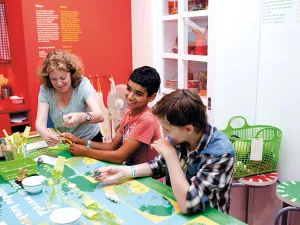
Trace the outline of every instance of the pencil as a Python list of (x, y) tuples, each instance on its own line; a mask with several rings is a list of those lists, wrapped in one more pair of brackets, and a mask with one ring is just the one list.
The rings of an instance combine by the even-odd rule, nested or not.
[[(72, 144), (72, 141), (70, 139), (66, 138), (65, 138), (68, 143), (71, 144)], [(59, 132), (60, 136), (64, 137), (63, 136), (62, 133), (58, 130), (56, 129), (55, 129), (58, 134)]]

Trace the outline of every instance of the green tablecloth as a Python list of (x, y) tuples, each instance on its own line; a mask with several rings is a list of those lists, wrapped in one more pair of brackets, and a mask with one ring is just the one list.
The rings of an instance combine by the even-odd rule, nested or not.
[[(227, 224), (238, 225), (243, 223), (235, 219), (212, 208), (207, 209), (202, 215), (198, 214), (190, 217), (184, 216), (180, 212), (171, 188), (151, 178), (142, 178), (111, 185), (104, 185), (93, 180), (90, 176), (93, 169), (108, 165), (103, 162), (88, 158), (76, 157), (72, 157), (68, 150), (58, 152), (51, 151), (51, 154), (59, 154), (68, 158), (64, 171), (62, 180), (63, 184), (63, 207), (75, 207), (81, 210), (86, 209), (82, 202), (83, 197), (87, 197), (97, 201), (104, 209), (109, 211), (117, 216), (117, 222), (121, 224), (139, 225), (158, 224), (174, 225), (179, 224), (190, 224), (188, 225), (204, 224), (208, 225)], [(51, 213), (45, 207), (44, 197), (42, 192), (34, 195), (28, 194), (18, 185), (13, 181), (6, 182), (0, 177), (0, 224), (14, 225), (23, 223), (24, 224), (50, 224), (50, 217)], [(39, 173), (47, 177), (51, 176), (53, 169), (51, 165), (43, 164), (38, 166)], [(105, 191), (113, 192), (122, 200), (119, 204), (109, 201), (104, 195)], [(85, 221), (88, 224), (106, 224), (101, 221), (91, 221), (82, 216), (79, 225)], [(35, 157), (41, 154), (47, 154), (47, 149), (42, 149), (39, 151), (30, 153), (30, 157)]]

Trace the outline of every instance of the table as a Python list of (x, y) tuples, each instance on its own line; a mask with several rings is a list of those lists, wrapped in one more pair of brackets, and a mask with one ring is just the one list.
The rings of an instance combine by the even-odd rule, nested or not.
[[(109, 185), (105, 185), (95, 181), (90, 177), (91, 172), (94, 168), (106, 166), (106, 163), (96, 160), (84, 157), (72, 157), (69, 151), (63, 150), (59, 154), (67, 158), (62, 179), (63, 187), (63, 207), (75, 207), (81, 210), (85, 209), (81, 199), (88, 197), (98, 202), (103, 207), (118, 217), (118, 222), (125, 225), (144, 224), (142, 225), (155, 224), (170, 224), (174, 225), (179, 224), (193, 225), (197, 224), (216, 225), (220, 224), (233, 225), (245, 224), (238, 220), (215, 209), (209, 207), (202, 215), (198, 214), (188, 217), (180, 213), (179, 207), (174, 196), (171, 188), (151, 178), (141, 178)], [(25, 224), (37, 224), (42, 225), (51, 224), (49, 218), (51, 213), (46, 210), (42, 193), (32, 195), (27, 193), (13, 181), (6, 182), (0, 177), (0, 225), (21, 224), (20, 219)], [(53, 168), (51, 165), (43, 164), (38, 166), (39, 174), (49, 177), (52, 175)], [(119, 204), (109, 201), (104, 195), (104, 191), (108, 191), (116, 193), (121, 200)], [(86, 224), (100, 224), (99, 221), (93, 222), (82, 216), (79, 225), (86, 221)], [(46, 149), (43, 149), (39, 152), (30, 153), (35, 157), (40, 154), (45, 154)], [(76, 184), (76, 188), (72, 187), (70, 184)], [(117, 224), (112, 222), (111, 224)]]
[(283, 201), (283, 207), (277, 214), (276, 213), (274, 225), (279, 225), (279, 221), (281, 216), (282, 216), (282, 220), (281, 224), (282, 224), (286, 225), (287, 223), (288, 212), (291, 211), (300, 211), (300, 182), (298, 181), (290, 181), (286, 182), (282, 182), (276, 186), (276, 194), (278, 198), (282, 201)]

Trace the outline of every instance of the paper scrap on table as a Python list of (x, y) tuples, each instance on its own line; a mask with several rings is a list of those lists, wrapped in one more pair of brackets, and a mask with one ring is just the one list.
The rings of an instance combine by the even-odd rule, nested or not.
[(42, 148), (48, 147), (47, 143), (43, 140), (43, 141), (36, 142), (28, 144), (27, 145), (27, 152), (29, 152), (33, 150), (36, 150)]
[(38, 157), (33, 160), (37, 161), (39, 157), (41, 157), (43, 161), (43, 163), (45, 163), (51, 165), (55, 165), (57, 158), (45, 155), (42, 155)]

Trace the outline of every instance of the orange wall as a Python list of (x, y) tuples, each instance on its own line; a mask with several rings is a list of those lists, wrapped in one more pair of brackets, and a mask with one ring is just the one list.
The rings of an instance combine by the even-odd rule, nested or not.
[[(132, 68), (131, 22), (131, 0), (125, 0), (105, 1), (93, 0), (83, 1), (61, 0), (54, 0), (50, 1), (42, 0), (15, 0), (13, 1), (6, 1), (7, 18), (11, 48), (11, 65), (7, 71), (7, 75), (12, 83), (14, 94), (27, 97), (31, 107), (32, 113), (32, 121), (35, 122), (37, 107), (37, 98), (39, 89), (39, 85), (36, 73), (37, 67), (41, 60), (38, 55), (38, 51), (37, 32), (35, 14), (35, 4), (41, 4), (51, 8), (59, 7), (61, 5), (67, 5), (70, 10), (78, 10), (80, 14), (80, 22), (82, 33), (80, 42), (73, 44), (72, 52), (80, 56), (85, 67), (85, 75), (94, 75), (94, 84), (96, 84), (95, 74), (99, 74), (105, 101), (110, 87), (108, 77), (113, 74), (116, 84), (122, 83), (126, 83)], [(58, 44), (55, 46), (62, 46)]]

